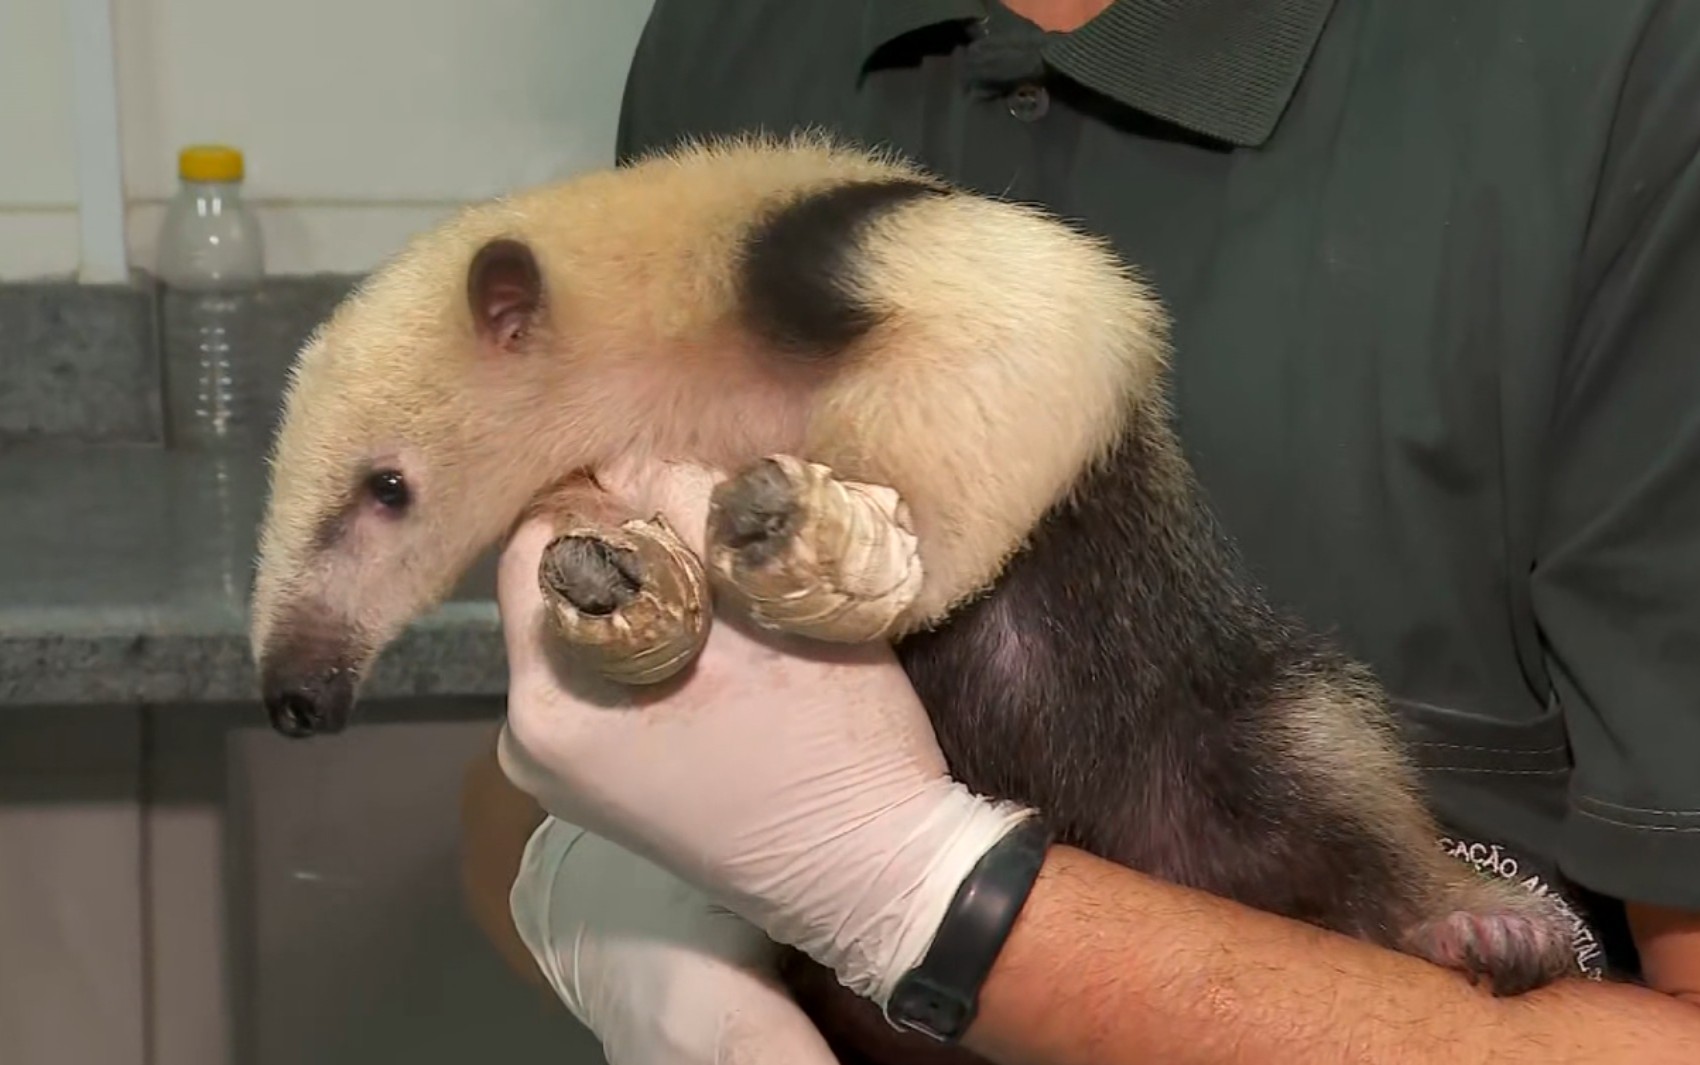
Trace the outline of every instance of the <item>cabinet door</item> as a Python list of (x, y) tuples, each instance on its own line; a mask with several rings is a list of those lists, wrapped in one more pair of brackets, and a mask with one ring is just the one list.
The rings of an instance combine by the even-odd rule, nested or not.
[(140, 785), (141, 732), (137, 710), (121, 707), (0, 707), (0, 1061), (10, 1065), (64, 1065), (71, 1062), (138, 1065), (144, 1064), (144, 975)]
[(465, 765), (492, 742), (500, 700), (363, 706), (359, 723), (343, 734), (306, 742), (285, 740), (261, 726), (232, 731), (229, 755), (230, 841), (237, 855), (231, 901), (247, 942), (239, 945), (249, 977), (237, 1013), (245, 1014), (244, 1065), (370, 1065), (375, 1061), (404, 1061), (412, 1065), (457, 1065), (489, 1059), (550, 1061), (566, 1065), (604, 1065), (596, 1043), (552, 1000), (538, 995), (507, 970), (464, 913), (458, 880), (458, 795)]

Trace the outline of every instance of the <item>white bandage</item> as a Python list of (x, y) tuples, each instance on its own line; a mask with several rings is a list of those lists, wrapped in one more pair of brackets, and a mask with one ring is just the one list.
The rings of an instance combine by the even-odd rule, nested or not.
[(761, 625), (824, 640), (849, 643), (866, 642), (890, 636), (922, 588), (923, 570), (917, 540), (907, 509), (894, 489), (836, 480), (828, 467), (782, 455), (769, 458), (784, 474), (794, 493), (800, 524), (778, 553), (756, 566), (745, 566), (737, 549), (721, 544), (710, 545), (710, 564), (718, 579), (737, 593), (752, 619)]

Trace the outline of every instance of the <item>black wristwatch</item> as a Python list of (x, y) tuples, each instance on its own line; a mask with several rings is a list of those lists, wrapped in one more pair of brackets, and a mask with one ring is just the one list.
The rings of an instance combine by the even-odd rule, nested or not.
[(1031, 892), (1053, 838), (1047, 824), (1033, 816), (1010, 831), (981, 858), (957, 890), (930, 947), (918, 965), (899, 979), (884, 1010), (888, 1021), (898, 1028), (919, 1032), (943, 1043), (959, 1042), (976, 1016), (980, 991)]

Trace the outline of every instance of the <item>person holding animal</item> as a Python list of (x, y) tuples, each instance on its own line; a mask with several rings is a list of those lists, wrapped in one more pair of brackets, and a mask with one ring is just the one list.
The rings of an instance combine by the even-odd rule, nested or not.
[[(1423, 920), (1352, 916), (1355, 898), (1396, 898), (1389, 885), (1437, 882), (1405, 835), (1354, 834), (1390, 801), (1361, 762), (1333, 753), (1327, 818), (1299, 774), (1287, 810), (1265, 793), (1237, 808), (1238, 762), (1197, 785), (1229, 807), (1264, 814), (1244, 838), (1269, 842), (1269, 868), (1192, 869), (1214, 841), (1152, 830), (1189, 821), (1154, 776), (1098, 801), (1145, 800), (1143, 836), (1064, 845), (1071, 771), (1103, 790), (1094, 748), (1123, 752), (1118, 736), (1068, 734), (1064, 713), (1095, 698), (1087, 683), (1052, 687), (1058, 718), (1001, 720), (974, 738), (932, 720), (948, 698), (997, 704), (974, 664), (1008, 684), (1091, 674), (1102, 631), (1052, 645), (1022, 611), (1073, 604), (1100, 625), (1118, 616), (1068, 587), (1114, 588), (1115, 563), (1083, 555), (1076, 575), (1032, 560), (1062, 560), (1071, 517), (1051, 519), (995, 592), (935, 634), (831, 643), (749, 627), (726, 615), (690, 628), (688, 676), (634, 687), (551, 663), (547, 625), (581, 643), (641, 580), (608, 560), (611, 536), (542, 519), (521, 526), (504, 559), (501, 594), (513, 681), (499, 761), (475, 768), (467, 792), (468, 886), (486, 928), (604, 1039), (612, 1062), (958, 1060), (964, 1048), (991, 1062), (1690, 1061), (1700, 1041), (1700, 717), (1692, 710), (1700, 682), (1700, 373), (1689, 353), (1700, 236), (1700, 13), (1676, 3), (1393, 6), (1337, 0), (661, 3), (639, 47), (621, 120), (623, 158), (710, 134), (822, 125), (901, 150), (953, 181), (1083, 218), (1145, 272), (1174, 317), (1174, 402), (1188, 459), (1262, 584), (1366, 660), (1388, 693), (1439, 819), (1436, 853), (1532, 900), (1461, 903)], [(904, 526), (866, 485), (810, 478), (807, 467), (598, 469), (600, 484), (631, 513), (656, 512), (716, 573), (786, 545), (767, 525), (815, 489)], [(539, 286), (529, 251), (492, 244), (466, 286), (496, 343), (526, 337)], [(840, 198), (769, 233), (771, 249), (853, 215), (887, 235), (943, 206), (913, 186), (895, 199)], [(1289, 657), (1283, 625), (1248, 658), (1210, 653), (1205, 686), (1256, 662), (1325, 677), (1336, 709), (1356, 690), (1332, 658)], [(796, 320), (797, 299), (745, 302), (769, 340), (861, 340), (859, 318)], [(1040, 770), (1003, 768), (1022, 734), (1053, 764), (1046, 803), (980, 797)], [(1129, 648), (1160, 651), (1163, 618), (1223, 617), (1188, 596), (1164, 616), (1126, 600)], [(987, 320), (1033, 289), (964, 270)], [(1303, 714), (1301, 753), (1373, 734)], [(1232, 581), (1220, 597), (1230, 639), (1265, 624)], [(1370, 886), (1357, 896), (1278, 899), (1283, 878)], [(1121, 850), (1253, 901), (1248, 906), (1105, 856)], [(1055, 411), (1038, 405), (993, 425), (1006, 433)], [(974, 257), (1025, 272), (1053, 258)], [(1269, 755), (1269, 731), (1224, 732)], [(874, 1009), (833, 1006), (839, 983)]]

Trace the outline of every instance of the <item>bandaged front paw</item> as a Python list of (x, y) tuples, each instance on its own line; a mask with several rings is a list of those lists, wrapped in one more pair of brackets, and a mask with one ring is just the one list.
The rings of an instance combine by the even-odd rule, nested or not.
[(711, 602), (701, 562), (663, 520), (631, 519), (614, 528), (583, 521), (565, 524), (546, 550), (538, 573), (553, 630), (603, 676), (618, 683), (638, 685), (660, 683), (684, 669), (700, 650), (710, 625)]
[(709, 516), (708, 563), (721, 587), (734, 591), (753, 621), (773, 629), (835, 642), (864, 642), (891, 636), (922, 589), (923, 573), (917, 539), (906, 508), (894, 489), (838, 480), (827, 467), (780, 454), (763, 460), (715, 488)]

